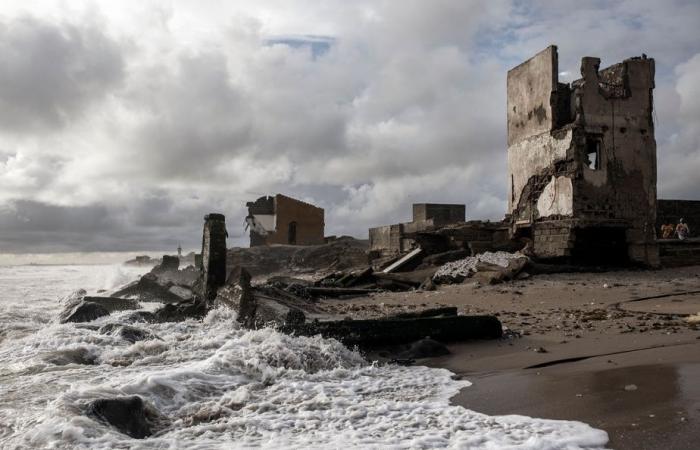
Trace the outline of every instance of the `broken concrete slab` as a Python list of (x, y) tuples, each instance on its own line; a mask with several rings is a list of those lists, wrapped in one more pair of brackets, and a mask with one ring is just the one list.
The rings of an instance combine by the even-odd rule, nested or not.
[(103, 306), (97, 303), (88, 302), (83, 300), (79, 300), (67, 305), (63, 311), (59, 315), (58, 319), (59, 323), (76, 322), (89, 322), (110, 314), (108, 310)]
[(501, 337), (502, 333), (501, 322), (494, 316), (485, 316), (457, 316), (402, 319), (375, 319), (307, 322), (299, 325), (289, 325), (281, 327), (281, 331), (301, 335), (310, 336), (319, 334), (324, 337), (337, 339), (347, 345), (372, 348), (380, 346), (393, 345), (416, 341), (428, 337), (445, 342), (456, 342), (485, 339), (496, 339)]
[(215, 299), (218, 288), (224, 285), (227, 276), (226, 267), (227, 252), (226, 245), (227, 234), (224, 214), (210, 213), (204, 217), (205, 222), (203, 230), (202, 247), (202, 258), (203, 262), (202, 271), (202, 294), (204, 298), (211, 301)]
[(138, 301), (133, 299), (127, 299), (115, 297), (86, 296), (81, 300), (88, 302), (99, 304), (109, 312), (140, 309), (141, 307)]
[(419, 247), (414, 249), (402, 257), (398, 260), (387, 267), (381, 272), (386, 273), (391, 273), (397, 270), (406, 265), (417, 258), (422, 254), (423, 250)]
[(125, 397), (93, 400), (86, 408), (86, 414), (114, 427), (119, 431), (135, 439), (142, 439), (150, 436), (153, 432), (152, 420), (153, 412), (148, 410), (140, 396), (132, 396), (130, 397)]

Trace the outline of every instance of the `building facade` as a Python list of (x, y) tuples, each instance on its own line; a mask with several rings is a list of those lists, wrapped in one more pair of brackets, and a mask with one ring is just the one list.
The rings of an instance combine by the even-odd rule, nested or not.
[(435, 229), (435, 228), (465, 221), (465, 204), (450, 204), (420, 203), (413, 205), (413, 220), (409, 222), (371, 228), (369, 230), (370, 250), (386, 254), (403, 253), (413, 248), (414, 240), (408, 234)]
[(250, 246), (270, 245), (275, 244), (298, 245), (315, 245), (324, 243), (324, 210), (308, 203), (285, 196), (280, 193), (274, 196), (264, 196), (259, 198), (254, 202), (247, 202), (248, 212), (246, 222), (250, 232)]
[(507, 72), (507, 107), (509, 190), (509, 214), (512, 235), (532, 238), (534, 255), (543, 258), (563, 258), (582, 261), (635, 262), (651, 265), (658, 265), (658, 251), (655, 241), (656, 207), (656, 149), (653, 118), (654, 60), (645, 56), (628, 59), (601, 70), (599, 58), (584, 57), (581, 62), (581, 78), (569, 84), (558, 82), (558, 55), (556, 46), (551, 46)]

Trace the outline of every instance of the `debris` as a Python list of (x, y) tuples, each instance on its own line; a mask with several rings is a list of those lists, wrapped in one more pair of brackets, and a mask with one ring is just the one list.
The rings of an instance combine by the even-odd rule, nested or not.
[(635, 391), (639, 388), (634, 384), (628, 384), (630, 385), (626, 385), (624, 388), (625, 391)]
[(114, 427), (121, 432), (133, 438), (140, 439), (146, 438), (152, 434), (152, 425), (149, 420), (148, 416), (152, 416), (147, 409), (141, 397), (136, 396), (118, 398), (93, 400), (87, 407), (86, 414)]
[(526, 256), (518, 252), (514, 253), (500, 252), (487, 252), (448, 263), (439, 268), (433, 276), (433, 280), (439, 283), (459, 283), (479, 271), (487, 271), (495, 273), (485, 276), (487, 284), (493, 284), (494, 281), (500, 281), (504, 279), (512, 279), (523, 269), (529, 260)]
[(478, 339), (499, 339), (502, 335), (501, 322), (494, 316), (484, 315), (480, 316), (459, 316), (404, 319), (376, 319), (309, 322), (299, 325), (282, 327), (280, 331), (308, 336), (319, 334), (327, 338), (334, 338), (349, 346), (356, 345), (362, 347), (373, 347), (397, 344), (419, 340), (428, 336), (443, 342), (455, 342)]
[(128, 310), (141, 309), (138, 301), (131, 299), (126, 299), (114, 297), (103, 297), (87, 296), (82, 299), (84, 301), (98, 304), (103, 307), (109, 312)]
[(97, 303), (88, 302), (80, 299), (79, 301), (69, 304), (59, 316), (59, 323), (76, 322), (87, 322), (92, 321), (104, 316), (109, 315), (109, 311), (103, 306)]
[(697, 314), (688, 316), (685, 320), (689, 323), (692, 324), (700, 324), (700, 312)]
[(202, 262), (203, 260), (201, 294), (208, 300), (213, 300), (216, 296), (217, 289), (225, 283), (227, 273), (226, 272), (227, 253), (226, 244), (227, 233), (225, 225), (225, 217), (223, 214), (211, 213), (204, 217), (205, 222), (203, 231), (202, 246)]
[(415, 259), (420, 256), (423, 250), (419, 247), (414, 249), (404, 256), (383, 270), (383, 273), (387, 274), (395, 271), (404, 266)]
[(70, 364), (91, 365), (95, 365), (96, 363), (97, 357), (86, 348), (82, 347), (72, 349), (55, 351), (47, 354), (42, 358), (45, 362), (61, 366)]
[(402, 352), (398, 355), (398, 359), (403, 360), (412, 360), (433, 357), (442, 356), (450, 354), (449, 349), (443, 344), (428, 337), (427, 337), (410, 344), (409, 348), (406, 351)]
[(101, 334), (107, 334), (119, 337), (131, 343), (134, 343), (138, 341), (145, 340), (160, 339), (158, 336), (146, 330), (127, 325), (115, 323), (110, 323), (101, 327), (98, 332)]

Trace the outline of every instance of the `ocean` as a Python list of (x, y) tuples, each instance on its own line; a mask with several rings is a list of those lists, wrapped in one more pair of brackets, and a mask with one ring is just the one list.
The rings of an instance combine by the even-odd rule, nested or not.
[[(154, 339), (130, 343), (117, 336), (99, 333), (94, 325), (114, 323), (130, 312), (114, 313), (88, 324), (58, 324), (56, 320), (64, 299), (81, 287), (90, 294), (113, 289), (137, 278), (145, 269), (113, 265), (86, 266), (0, 266), (0, 449), (56, 448), (79, 449), (178, 449), (295, 448), (305, 449), (354, 448), (561, 449), (604, 448), (608, 435), (581, 422), (546, 420), (521, 416), (490, 416), (449, 404), (449, 398), (471, 384), (443, 369), (381, 365), (365, 360), (361, 354), (334, 341), (317, 337), (291, 337), (269, 329), (250, 331), (239, 328), (232, 311), (214, 310), (202, 321), (135, 325), (156, 335)], [(158, 432), (145, 439), (133, 439), (83, 414), (92, 399), (137, 395), (164, 417)], [(50, 361), (55, 352), (79, 348), (96, 363), (58, 365)], [(144, 304), (147, 310), (160, 305)]]

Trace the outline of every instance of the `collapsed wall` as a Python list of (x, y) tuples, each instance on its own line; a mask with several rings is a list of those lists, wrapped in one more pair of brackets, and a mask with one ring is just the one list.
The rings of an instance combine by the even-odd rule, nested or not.
[(556, 46), (551, 46), (509, 71), (507, 79), (508, 111), (509, 212), (512, 235), (532, 238), (534, 255), (541, 258), (562, 258), (586, 261), (621, 263), (629, 261), (652, 265), (658, 265), (658, 250), (655, 243), (656, 204), (656, 150), (653, 119), (654, 60), (645, 57), (629, 59), (600, 71), (598, 58), (586, 57), (581, 60), (581, 78), (570, 85), (558, 82), (558, 56)]
[(260, 197), (254, 202), (247, 202), (248, 212), (246, 223), (250, 230), (250, 247), (280, 244), (287, 245), (318, 245), (324, 243), (324, 210), (313, 205), (278, 193), (275, 197), (269, 196)]

